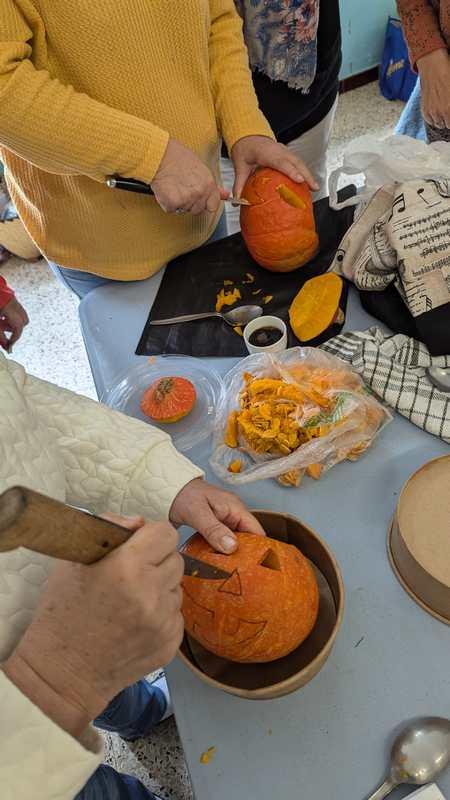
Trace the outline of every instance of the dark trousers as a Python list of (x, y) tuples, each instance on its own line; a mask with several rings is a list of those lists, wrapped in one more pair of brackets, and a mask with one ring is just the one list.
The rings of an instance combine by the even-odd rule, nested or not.
[[(95, 726), (105, 731), (118, 733), (125, 738), (132, 739), (144, 736), (162, 719), (166, 709), (166, 700), (164, 694), (158, 689), (143, 680), (124, 690), (115, 698), (101, 716), (94, 721)], [(74, 800), (158, 800), (136, 779), (131, 776), (117, 773), (114, 769), (103, 764), (94, 773), (84, 788)]]

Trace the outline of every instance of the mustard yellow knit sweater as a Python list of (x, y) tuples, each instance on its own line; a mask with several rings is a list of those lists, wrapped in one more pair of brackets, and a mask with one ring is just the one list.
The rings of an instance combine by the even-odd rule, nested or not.
[(250, 134), (271, 135), (270, 128), (257, 107), (234, 0), (0, 0), (0, 145), (11, 193), (25, 226), (43, 253), (56, 263), (120, 280), (144, 279), (170, 259), (206, 241), (217, 220), (208, 215), (201, 217), (165, 215), (153, 198), (105, 188), (105, 178), (113, 173), (150, 182), (156, 173), (170, 136), (194, 150), (216, 174), (218, 170), (219, 139), (222, 134), (229, 148), (239, 139)]

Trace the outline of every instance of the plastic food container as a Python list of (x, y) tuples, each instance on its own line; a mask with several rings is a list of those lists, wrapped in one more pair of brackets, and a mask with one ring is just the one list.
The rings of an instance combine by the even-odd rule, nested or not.
[[(141, 420), (159, 428), (170, 435), (177, 449), (182, 452), (186, 452), (210, 436), (213, 431), (216, 411), (223, 398), (224, 389), (222, 379), (214, 369), (206, 362), (196, 358), (180, 356), (161, 356), (153, 358), (146, 358), (134, 365), (117, 379), (101, 398), (102, 402), (114, 409)], [(140, 401), (145, 390), (158, 378), (177, 376), (190, 380), (196, 389), (197, 397), (194, 407), (188, 415), (176, 423), (159, 423), (144, 415), (140, 407)]]
[(303, 687), (315, 677), (329, 657), (342, 622), (344, 609), (344, 585), (337, 561), (324, 541), (308, 526), (291, 516), (267, 511), (256, 511), (255, 513), (268, 535), (275, 539), (287, 542), (299, 548), (312, 564), (318, 580), (320, 596), (319, 613), (315, 627), (309, 637), (291, 654), (275, 661), (261, 664), (244, 664), (228, 661), (211, 654), (186, 633), (179, 654), (184, 664), (204, 682), (215, 688), (244, 698), (259, 700), (277, 698), (291, 693)]

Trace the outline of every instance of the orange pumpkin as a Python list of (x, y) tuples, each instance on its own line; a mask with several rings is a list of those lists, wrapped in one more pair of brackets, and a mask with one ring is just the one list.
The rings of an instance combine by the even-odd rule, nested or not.
[(190, 413), (196, 401), (196, 389), (189, 380), (179, 377), (165, 377), (157, 380), (144, 392), (140, 405), (144, 414), (154, 420), (165, 423), (175, 423)]
[(259, 265), (275, 272), (286, 272), (294, 270), (310, 261), (317, 251), (319, 242), (315, 226), (311, 193), (306, 183), (296, 183), (280, 172), (269, 168), (262, 168), (252, 174), (245, 185), (242, 195), (251, 205), (241, 207), (240, 218), (242, 235), (250, 254)]
[(187, 632), (205, 648), (215, 654), (231, 661), (253, 663), (273, 661), (290, 653), (306, 639), (314, 627), (318, 615), (319, 595), (316, 577), (309, 562), (296, 547), (269, 538), (241, 532), (238, 549), (234, 554), (226, 556), (216, 553), (198, 533), (192, 537), (183, 548), (190, 555), (226, 570), (231, 576), (223, 581), (209, 580), (185, 576), (183, 580), (183, 613)]

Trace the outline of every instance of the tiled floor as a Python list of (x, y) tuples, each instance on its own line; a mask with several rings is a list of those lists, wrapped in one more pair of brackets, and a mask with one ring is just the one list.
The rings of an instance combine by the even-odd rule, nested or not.
[[(78, 324), (77, 302), (55, 279), (45, 264), (24, 264), (12, 259), (2, 271), (6, 278), (17, 291), (18, 296), (29, 312), (31, 322), (23, 338), (15, 349), (14, 356), (33, 374), (89, 396), (96, 396)], [(119, 769), (139, 776), (147, 786), (165, 798), (181, 800), (191, 800), (189, 781), (175, 724), (172, 720), (164, 723), (153, 733), (151, 738), (129, 746), (116, 737), (107, 738), (107, 760)], [(339, 163), (343, 149), (355, 137), (369, 132), (381, 138), (393, 132), (403, 104), (386, 102), (380, 95), (376, 83), (365, 87), (348, 93), (341, 97), (329, 155), (329, 166), (331, 170)]]

